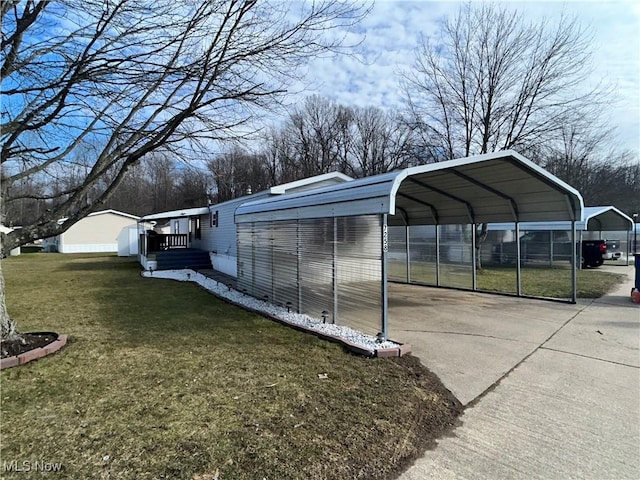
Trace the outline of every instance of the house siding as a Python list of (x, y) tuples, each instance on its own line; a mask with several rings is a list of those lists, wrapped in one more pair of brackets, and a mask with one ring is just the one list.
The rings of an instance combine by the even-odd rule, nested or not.
[(87, 216), (73, 225), (65, 232), (59, 236), (58, 245), (58, 251), (62, 253), (79, 253), (118, 252), (118, 238), (121, 234), (123, 230), (136, 225), (136, 221), (131, 218), (109, 212), (107, 213)]
[(211, 222), (209, 217), (206, 221), (208, 228), (206, 236), (206, 242), (203, 242), (203, 249), (210, 251), (213, 268), (229, 275), (237, 276), (237, 237), (235, 221), (235, 211), (241, 204), (251, 201), (266, 197), (269, 195), (267, 191), (248, 196), (242, 197), (215, 205), (213, 205), (209, 208), (214, 215), (217, 211), (217, 217), (218, 221), (217, 226), (210, 226)]

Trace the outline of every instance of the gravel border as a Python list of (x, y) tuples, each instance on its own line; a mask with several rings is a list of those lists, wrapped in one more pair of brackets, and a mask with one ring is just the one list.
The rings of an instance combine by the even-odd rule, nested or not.
[(406, 344), (401, 344), (388, 340), (380, 342), (376, 337), (362, 333), (347, 326), (322, 323), (322, 321), (305, 314), (290, 312), (285, 308), (244, 294), (202, 274), (189, 269), (179, 270), (143, 271), (141, 275), (146, 278), (156, 278), (195, 282), (209, 292), (229, 302), (296, 328), (316, 334), (330, 340), (338, 341), (357, 353), (367, 355), (384, 357), (401, 356), (410, 352), (410, 346)]

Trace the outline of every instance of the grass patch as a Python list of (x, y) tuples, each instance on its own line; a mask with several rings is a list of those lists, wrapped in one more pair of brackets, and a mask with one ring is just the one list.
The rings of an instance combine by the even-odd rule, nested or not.
[[(367, 359), (346, 353), (340, 346), (301, 333), (222, 302), (193, 284), (141, 278), (136, 262), (111, 256), (89, 255), (30, 254), (3, 260), (9, 311), (22, 331), (54, 331), (70, 335), (70, 342), (61, 352), (21, 367), (2, 371), (2, 462), (62, 462), (63, 468), (56, 478), (179, 479), (210, 479), (219, 471), (219, 479), (388, 478), (404, 468), (452, 424), (461, 410), (460, 404), (413, 356), (399, 359)], [(5, 478), (24, 478), (24, 473), (4, 472)], [(318, 379), (319, 373), (327, 373), (328, 379)]]
[[(571, 298), (571, 271), (566, 268), (528, 267), (522, 269), (521, 280), (522, 292), (527, 295), (555, 298)], [(604, 295), (624, 280), (624, 275), (597, 269), (583, 269), (577, 271), (577, 298), (598, 298)], [(515, 268), (490, 267), (482, 270), (477, 277), (478, 289), (482, 290), (515, 293), (516, 289), (516, 275)]]
[[(565, 267), (527, 266), (521, 269), (521, 284), (523, 294), (533, 296), (553, 298), (571, 298), (571, 270)], [(600, 298), (625, 279), (623, 275), (602, 270), (589, 268), (577, 271), (577, 298)], [(477, 274), (477, 289), (481, 290), (508, 293), (516, 293), (516, 267), (487, 266)], [(455, 266), (445, 264), (441, 266), (441, 286), (471, 288), (471, 268), (460, 267), (456, 270)], [(411, 276), (413, 281), (435, 284), (435, 264), (413, 263), (411, 267)], [(389, 262), (390, 277), (403, 281), (407, 278), (404, 264), (397, 262)]]

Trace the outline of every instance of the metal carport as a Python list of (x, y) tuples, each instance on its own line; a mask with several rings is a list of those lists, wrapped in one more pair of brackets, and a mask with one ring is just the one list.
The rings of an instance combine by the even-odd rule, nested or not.
[[(627, 265), (629, 265), (629, 259), (631, 255), (630, 242), (634, 224), (632, 219), (614, 206), (588, 206), (583, 208), (583, 216), (582, 220), (576, 222), (576, 229), (581, 238), (584, 231), (585, 232), (597, 233), (600, 240), (603, 232), (626, 232), (627, 258)], [(520, 229), (530, 231), (543, 231), (570, 230), (571, 226), (570, 222), (562, 221), (555, 221), (551, 222), (524, 222), (520, 224)], [(489, 230), (507, 230), (511, 228), (511, 224), (499, 223), (489, 225)]]
[[(349, 319), (339, 315), (340, 296), (342, 291), (351, 288), (349, 280), (341, 277), (340, 248), (350, 243), (370, 251), (366, 258), (369, 263), (379, 262), (379, 269), (367, 267), (366, 274), (380, 283), (380, 320), (377, 325), (385, 339), (388, 333), (388, 301), (387, 280), (388, 226), (477, 224), (481, 223), (514, 222), (518, 230), (520, 222), (569, 221), (572, 226), (572, 236), (575, 245), (576, 223), (583, 218), (583, 201), (579, 192), (513, 150), (482, 155), (410, 168), (353, 181), (339, 185), (245, 203), (236, 210), (235, 220), (238, 229), (239, 255), (238, 259), (239, 285), (245, 285), (248, 292), (278, 303), (289, 304), (307, 314), (305, 295), (313, 297), (313, 306), (318, 310), (323, 304), (317, 299), (326, 300), (323, 315), (332, 315), (333, 322), (348, 323)], [(325, 275), (327, 280), (318, 288), (301, 288), (305, 277), (313, 269), (313, 276)], [(359, 259), (354, 250), (345, 248), (343, 255), (351, 269)], [(574, 248), (572, 265), (573, 303), (576, 295), (576, 253)], [(338, 218), (363, 218), (361, 222), (339, 224)], [(307, 241), (314, 241), (314, 247), (305, 254), (304, 248)], [(367, 297), (364, 290), (354, 290), (363, 300)], [(363, 273), (358, 271), (358, 285), (363, 283)]]

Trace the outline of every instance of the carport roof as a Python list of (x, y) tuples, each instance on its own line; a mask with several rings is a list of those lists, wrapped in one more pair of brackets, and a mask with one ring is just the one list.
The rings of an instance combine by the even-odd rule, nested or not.
[[(611, 206), (593, 206), (584, 208), (583, 220), (576, 223), (577, 230), (592, 231), (629, 231), (633, 229), (633, 220), (615, 207)], [(520, 224), (520, 230), (568, 230), (572, 227), (569, 222), (525, 222)], [(513, 223), (497, 223), (489, 226), (489, 230), (506, 230), (513, 229)]]
[(414, 167), (322, 188), (244, 203), (236, 211), (236, 223), (380, 214), (396, 215), (388, 219), (390, 224), (457, 224), (526, 221), (562, 221), (581, 220), (583, 212), (583, 201), (579, 192), (514, 151), (503, 151), (483, 155)]

